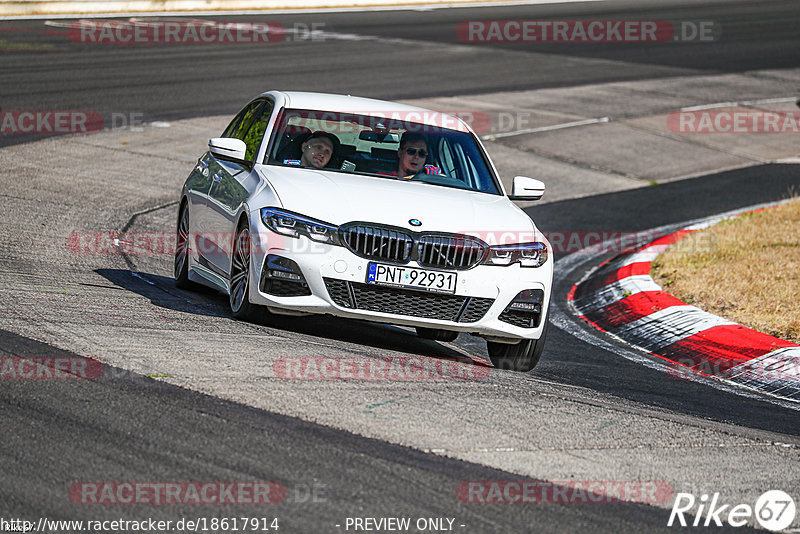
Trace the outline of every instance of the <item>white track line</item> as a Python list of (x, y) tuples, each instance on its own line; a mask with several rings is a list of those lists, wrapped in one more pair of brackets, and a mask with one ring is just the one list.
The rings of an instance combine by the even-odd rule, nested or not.
[[(497, 139), (522, 135), (545, 132), (567, 128), (610, 122), (612, 117), (603, 117), (583, 120), (564, 123), (548, 126), (485, 135), (481, 137), (482, 140), (489, 141)], [(680, 111), (694, 111), (727, 107), (749, 106), (773, 103), (780, 103), (797, 101), (799, 97), (779, 97), (766, 99), (732, 102), (723, 102), (706, 104), (681, 108)]]
[(570, 122), (547, 126), (500, 133), (490, 134), (481, 137), (482, 140), (490, 140), (521, 135), (551, 131), (556, 130), (573, 127), (589, 125), (593, 124), (610, 122), (611, 118), (606, 116), (607, 117), (596, 118)]
[(400, 5), (380, 5), (353, 7), (321, 7), (251, 10), (176, 11), (154, 12), (117, 12), (95, 13), (56, 14), (44, 15), (23, 15), (1, 16), (0, 20), (30, 20), (53, 19), (137, 17), (166, 17), (191, 15), (196, 16), (277, 15), (314, 14), (339, 13), (353, 13), (378, 11), (430, 11), (442, 9), (457, 9), (488, 8), (575, 3), (587, 3), (602, 2), (608, 0), (519, 0), (493, 2), (489, 1), (477, 2), (424, 3)]
[(798, 96), (792, 96), (790, 97), (782, 97), (754, 100), (750, 100), (731, 102), (723, 102), (706, 104), (681, 108), (680, 111), (694, 111), (727, 107), (751, 106), (764, 104), (777, 103), (781, 103), (798, 101)]

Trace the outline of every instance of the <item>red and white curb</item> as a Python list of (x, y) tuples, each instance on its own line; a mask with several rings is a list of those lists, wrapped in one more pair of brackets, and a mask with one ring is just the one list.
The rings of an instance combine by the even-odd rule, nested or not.
[(602, 264), (586, 278), (572, 287), (567, 297), (576, 314), (599, 330), (606, 332), (668, 363), (667, 370), (673, 377), (694, 379), (701, 377), (716, 379), (790, 401), (800, 402), (800, 345), (755, 331), (687, 304), (662, 290), (650, 276), (651, 262), (668, 247), (689, 233), (719, 222), (723, 218), (717, 218), (676, 231), (635, 249), (627, 251)]

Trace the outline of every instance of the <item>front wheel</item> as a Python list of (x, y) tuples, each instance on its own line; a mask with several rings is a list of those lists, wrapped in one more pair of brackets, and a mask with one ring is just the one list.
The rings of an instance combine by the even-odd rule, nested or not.
[(235, 235), (232, 258), (229, 288), (229, 301), (231, 311), (234, 317), (245, 320), (252, 319), (255, 314), (256, 308), (249, 300), (250, 266), (250, 235), (247, 222), (243, 221), (240, 225)]
[(174, 282), (176, 287), (183, 289), (193, 289), (196, 285), (188, 278), (189, 252), (189, 244), (190, 240), (189, 231), (189, 212), (188, 207), (185, 203), (180, 210), (176, 235), (176, 245), (174, 261)]
[(521, 372), (527, 372), (533, 369), (539, 362), (545, 343), (549, 320), (549, 314), (548, 312), (542, 334), (538, 340), (524, 340), (517, 344), (509, 344), (487, 341), (487, 345), (489, 357), (492, 363), (496, 368)]

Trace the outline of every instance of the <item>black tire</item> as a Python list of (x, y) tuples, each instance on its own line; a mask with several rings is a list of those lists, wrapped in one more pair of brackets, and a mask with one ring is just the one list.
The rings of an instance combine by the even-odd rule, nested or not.
[(421, 327), (416, 327), (417, 335), (422, 338), (427, 339), (444, 342), (452, 342), (458, 337), (458, 331), (453, 331)]
[(250, 320), (254, 318), (258, 307), (249, 302), (250, 268), (250, 245), (251, 241), (247, 220), (241, 222), (237, 230), (233, 247), (230, 277), (229, 304), (233, 316), (239, 319)]
[(527, 372), (533, 369), (539, 362), (546, 340), (546, 336), (549, 324), (549, 309), (548, 314), (545, 319), (545, 323), (542, 334), (538, 340), (524, 340), (517, 344), (509, 344), (487, 341), (487, 346), (489, 357), (493, 365), (499, 369), (510, 370), (520, 372)]
[(176, 232), (176, 245), (174, 261), (174, 283), (177, 288), (186, 289), (193, 289), (198, 286), (188, 278), (189, 250), (189, 215), (188, 206), (184, 203), (179, 211), (178, 222)]

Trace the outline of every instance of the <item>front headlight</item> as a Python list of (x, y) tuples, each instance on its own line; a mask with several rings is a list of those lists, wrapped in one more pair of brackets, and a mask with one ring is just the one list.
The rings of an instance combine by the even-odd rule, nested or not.
[(334, 245), (341, 245), (338, 235), (338, 227), (322, 221), (284, 210), (273, 208), (261, 208), (261, 217), (264, 224), (275, 233), (289, 237), (298, 238), (303, 235), (314, 241)]
[(533, 243), (527, 243), (508, 245), (501, 245), (490, 247), (489, 252), (483, 263), (487, 265), (504, 266), (511, 265), (515, 263), (519, 263), (521, 267), (540, 267), (546, 263), (548, 256), (547, 248), (545, 244), (541, 242), (535, 242)]

